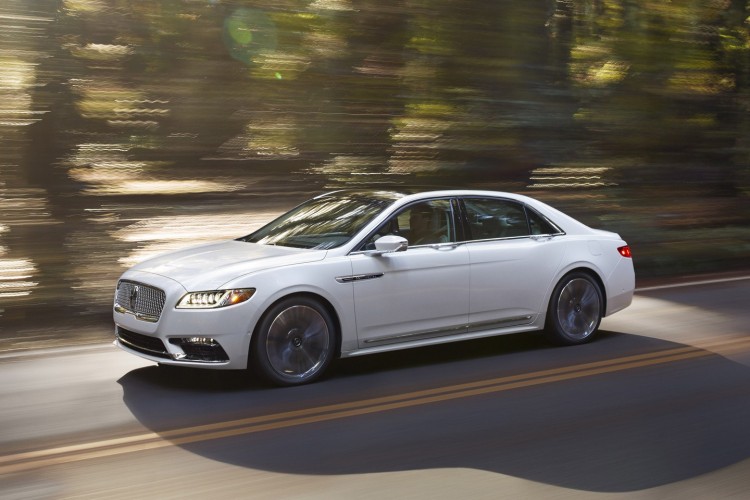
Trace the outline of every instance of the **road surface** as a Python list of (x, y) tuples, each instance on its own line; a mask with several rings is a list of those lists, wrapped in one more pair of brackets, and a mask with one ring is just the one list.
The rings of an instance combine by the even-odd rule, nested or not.
[(565, 348), (551, 347), (537, 334), (515, 335), (339, 361), (325, 379), (313, 385), (283, 389), (264, 387), (241, 374), (161, 368), (107, 345), (7, 353), (0, 358), (0, 498), (313, 498), (667, 498), (746, 498), (750, 493), (750, 279), (735, 280), (640, 290), (632, 307), (604, 321), (598, 339), (587, 345)]

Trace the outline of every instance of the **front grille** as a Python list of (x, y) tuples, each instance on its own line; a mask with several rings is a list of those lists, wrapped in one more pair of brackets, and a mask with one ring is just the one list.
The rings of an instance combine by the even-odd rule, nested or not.
[(138, 318), (154, 322), (158, 320), (164, 307), (166, 296), (163, 290), (147, 285), (133, 281), (121, 280), (117, 286), (115, 301), (115, 309), (121, 312), (128, 312), (134, 314)]
[(148, 336), (127, 330), (118, 326), (116, 329), (116, 335), (122, 344), (131, 349), (141, 353), (157, 357), (171, 359), (171, 356), (166, 349), (164, 343), (158, 338)]

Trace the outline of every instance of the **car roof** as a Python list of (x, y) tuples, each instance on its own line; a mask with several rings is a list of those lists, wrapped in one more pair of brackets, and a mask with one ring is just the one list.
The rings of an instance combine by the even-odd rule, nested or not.
[(458, 197), (474, 197), (478, 196), (497, 197), (511, 199), (524, 202), (533, 199), (515, 193), (485, 190), (453, 189), (451, 190), (439, 190), (419, 192), (408, 194), (403, 197), (404, 202), (408, 203), (412, 201), (427, 198)]
[(367, 190), (344, 189), (324, 193), (314, 198), (322, 198), (330, 196), (341, 196), (343, 195), (389, 201), (396, 201), (401, 200), (407, 204), (417, 200), (447, 197), (459, 197), (478, 196), (499, 197), (511, 199), (524, 202), (528, 201), (532, 202), (537, 200), (523, 195), (507, 192), (484, 190), (456, 189), (446, 190), (419, 191)]

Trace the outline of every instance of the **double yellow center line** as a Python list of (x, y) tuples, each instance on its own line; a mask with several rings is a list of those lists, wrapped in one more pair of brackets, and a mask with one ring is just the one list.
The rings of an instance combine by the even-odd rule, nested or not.
[(712, 349), (724, 354), (747, 350), (750, 346), (750, 338), (740, 337), (693, 346), (688, 346), (564, 367), (392, 395), (234, 420), (171, 430), (158, 433), (146, 433), (125, 437), (0, 456), (0, 474), (5, 474), (55, 465), (172, 446), (199, 442), (351, 417), (488, 394), (591, 376), (715, 355)]

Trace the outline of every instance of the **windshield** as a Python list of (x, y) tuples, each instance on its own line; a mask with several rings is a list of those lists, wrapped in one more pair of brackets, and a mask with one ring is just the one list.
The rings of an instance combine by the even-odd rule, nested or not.
[(328, 249), (340, 246), (348, 241), (369, 222), (393, 202), (392, 197), (376, 197), (339, 193), (310, 200), (290, 211), (253, 233), (239, 240), (253, 243), (310, 249)]

